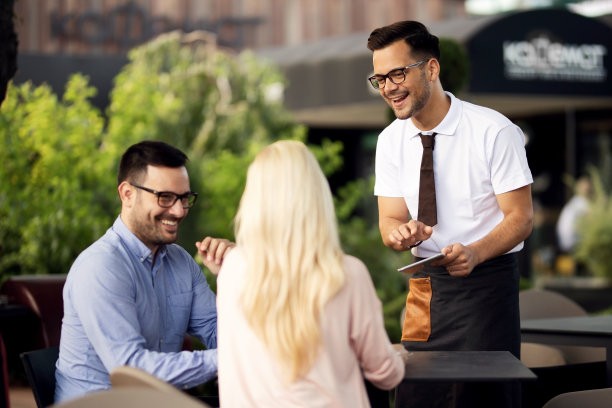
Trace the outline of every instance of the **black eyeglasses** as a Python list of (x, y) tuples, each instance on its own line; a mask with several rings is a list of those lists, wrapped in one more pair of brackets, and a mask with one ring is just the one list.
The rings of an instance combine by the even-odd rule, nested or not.
[(417, 66), (428, 61), (429, 60), (423, 60), (407, 66), (403, 68), (395, 69), (389, 72), (385, 75), (374, 75), (368, 78), (369, 81), (373, 87), (378, 90), (384, 88), (386, 83), (387, 78), (394, 84), (398, 85), (405, 81), (406, 70)]
[(131, 183), (129, 183), (133, 186), (137, 188), (148, 192), (157, 195), (158, 201), (158, 205), (163, 208), (169, 208), (175, 205), (175, 204), (180, 198), (183, 209), (189, 208), (193, 206), (197, 199), (198, 194), (195, 192), (190, 192), (182, 194), (177, 194), (172, 192), (158, 191), (141, 186)]

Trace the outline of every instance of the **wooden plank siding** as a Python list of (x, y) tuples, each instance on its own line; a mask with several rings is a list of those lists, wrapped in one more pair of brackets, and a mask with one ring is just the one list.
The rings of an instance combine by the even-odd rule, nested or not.
[(51, 54), (114, 54), (121, 53), (161, 32), (176, 28), (191, 30), (201, 28), (216, 32), (219, 44), (237, 49), (292, 45), (315, 41), (330, 37), (372, 30), (376, 27), (402, 19), (416, 19), (427, 23), (454, 16), (465, 15), (464, 1), (460, 0), (105, 0), (18, 0), (15, 5), (20, 52)]

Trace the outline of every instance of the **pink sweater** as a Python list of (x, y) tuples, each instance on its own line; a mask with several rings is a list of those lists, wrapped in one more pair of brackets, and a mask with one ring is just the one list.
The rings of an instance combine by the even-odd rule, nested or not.
[(281, 371), (275, 359), (255, 335), (245, 320), (238, 302), (247, 267), (240, 249), (236, 248), (225, 258), (217, 283), (219, 385), (221, 407), (310, 407), (349, 407), (354, 408), (370, 406), (365, 389), (363, 376), (381, 389), (392, 389), (402, 380), (405, 368), (401, 358), (394, 351), (384, 328), (381, 305), (366, 267), (359, 259), (346, 255), (344, 262), (346, 277), (345, 285), (328, 303), (325, 307), (322, 319), (322, 349), (313, 366), (305, 377), (288, 386), (284, 385)]

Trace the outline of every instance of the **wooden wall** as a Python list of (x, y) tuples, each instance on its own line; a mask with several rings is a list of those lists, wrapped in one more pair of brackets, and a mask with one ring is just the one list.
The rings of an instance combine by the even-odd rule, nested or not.
[(299, 44), (338, 35), (369, 31), (379, 26), (403, 19), (414, 19), (426, 23), (464, 14), (464, 1), (460, 0), (18, 0), (15, 5), (16, 21), (20, 51), (50, 54), (109, 54), (121, 53), (161, 32), (179, 28), (185, 31), (205, 29), (216, 33), (218, 44), (237, 49)]

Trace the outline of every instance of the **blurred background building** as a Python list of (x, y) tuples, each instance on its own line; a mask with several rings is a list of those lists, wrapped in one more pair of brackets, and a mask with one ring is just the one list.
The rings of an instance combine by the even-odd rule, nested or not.
[(258, 48), (277, 45), (293, 45), (366, 30), (397, 19), (411, 18), (429, 22), (465, 15), (465, 2), (461, 0), (430, 0), (424, 1), (384, 0), (179, 0), (170, 2), (161, 0), (25, 0), (16, 2), (16, 13), (23, 20), (19, 32), (21, 52), (32, 52), (77, 54), (98, 53), (119, 53), (160, 33), (174, 29), (189, 31), (201, 29), (217, 33), (219, 44), (235, 48)]
[(535, 182), (533, 188), (535, 206), (538, 212), (537, 225), (528, 247), (539, 251), (544, 263), (551, 262), (555, 249), (554, 225), (560, 209), (572, 192), (563, 181), (564, 176), (578, 178), (589, 164), (612, 171), (612, 63), (612, 1), (480, 0), (281, 0), (18, 0), (15, 5), (19, 43), (17, 84), (31, 79), (35, 84), (47, 82), (60, 94), (70, 73), (84, 72), (99, 92), (92, 102), (103, 110), (107, 104), (113, 78), (125, 63), (130, 48), (143, 43), (160, 33), (178, 29), (185, 31), (204, 30), (213, 34), (216, 44), (233, 52), (249, 49), (278, 65), (287, 77), (288, 83), (283, 96), (285, 104), (300, 122), (308, 126), (312, 143), (325, 138), (343, 140), (345, 148), (345, 168), (340, 177), (365, 177), (371, 174), (376, 137), (390, 119), (386, 105), (365, 81), (371, 70), (371, 54), (365, 45), (371, 29), (402, 19), (422, 20), (437, 36), (454, 39), (466, 48), (470, 68), (468, 85), (457, 94), (461, 98), (499, 110), (522, 127), (528, 137), (527, 152)]

